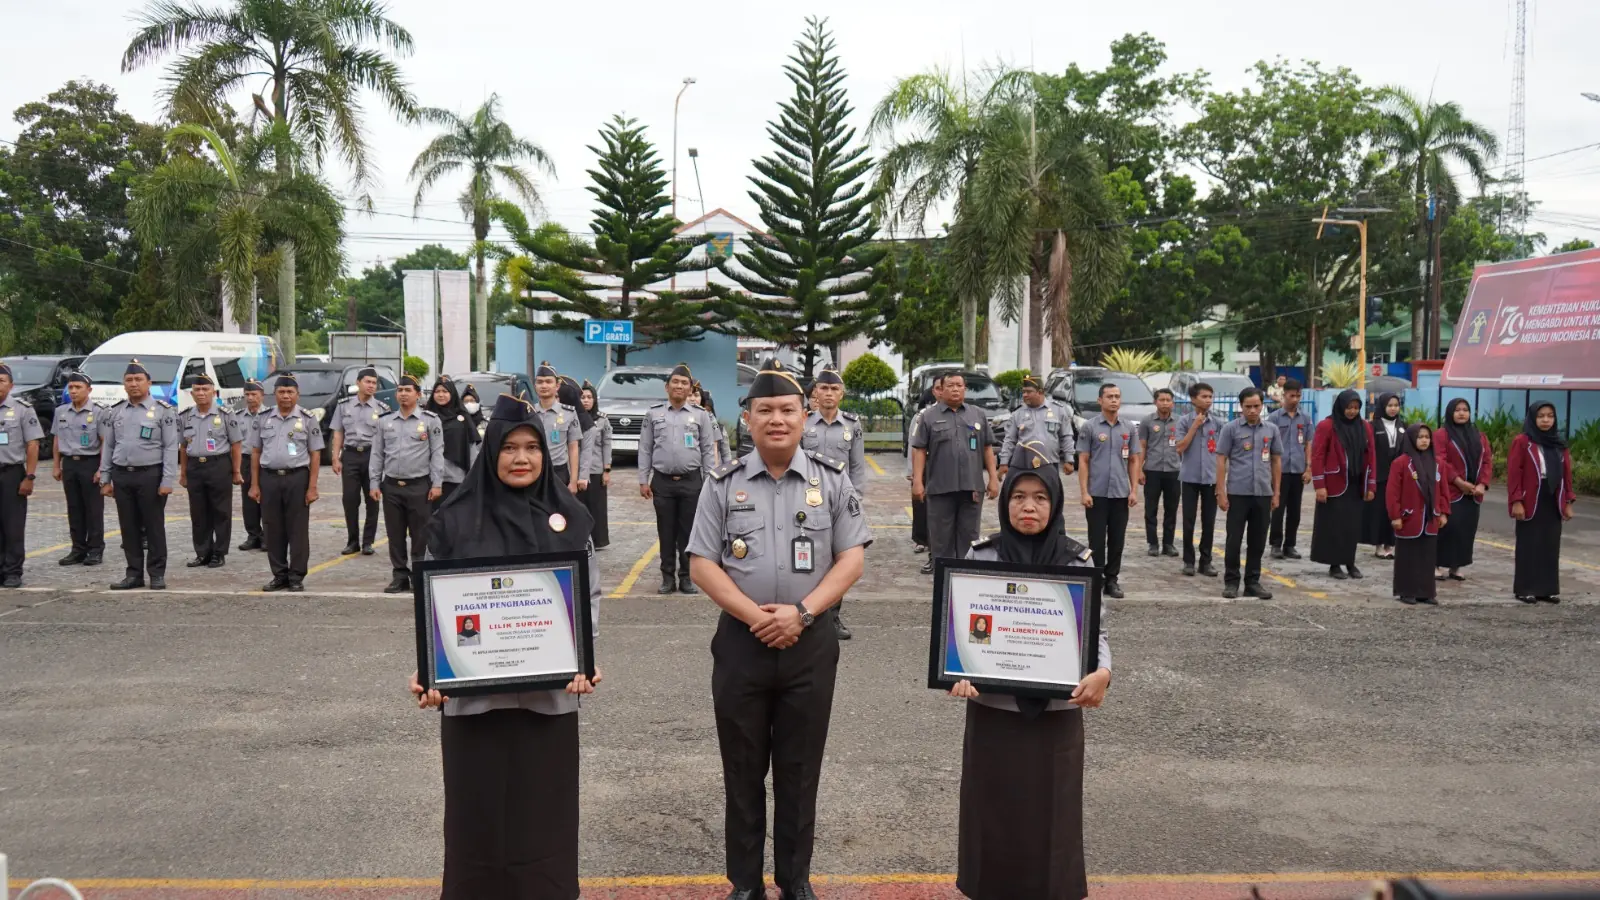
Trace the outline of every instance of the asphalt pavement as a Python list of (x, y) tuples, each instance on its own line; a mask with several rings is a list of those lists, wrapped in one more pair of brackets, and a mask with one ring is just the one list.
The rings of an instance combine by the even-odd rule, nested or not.
[[(1129, 596), (1107, 610), (1117, 672), (1104, 709), (1088, 713), (1087, 842), (1094, 897), (1216, 897), (1343, 898), (1380, 873), (1427, 872), (1459, 891), (1600, 885), (1600, 517), (1581, 512), (1563, 535), (1563, 604), (1523, 607), (1510, 597), (1511, 539), (1502, 499), (1491, 496), (1469, 581), (1444, 585), (1440, 609), (1402, 607), (1388, 596), (1389, 564), (1364, 557), (1365, 580), (1335, 583), (1306, 560), (1268, 563), (1274, 600), (1223, 601), (1217, 579), (1181, 577), (1177, 560), (1144, 556), (1141, 509), (1134, 512), (1123, 581)], [(313, 511), (313, 564), (305, 595), (259, 593), (268, 576), (264, 554), (232, 552), (224, 569), (184, 569), (190, 538), (182, 490), (169, 503), (169, 591), (107, 592), (123, 566), (114, 535), (102, 568), (56, 567), (67, 529), (59, 487), (45, 475), (31, 509), (26, 587), (0, 594), (0, 852), (10, 855), (13, 888), (48, 874), (78, 880), (92, 899), (433, 896), (442, 856), (438, 718), (409, 703), (404, 680), (415, 664), (411, 598), (380, 593), (390, 574), (387, 555), (340, 557), (344, 528), (333, 478)], [(722, 792), (708, 680), (715, 607), (703, 597), (658, 597), (654, 523), (631, 470), (617, 469), (611, 490), (612, 545), (602, 553), (601, 688), (583, 710), (582, 863), (586, 898), (722, 897)], [(875, 458), (866, 504), (875, 539), (866, 575), (845, 607), (857, 639), (845, 645), (821, 791), (815, 867), (827, 898), (953, 898), (962, 705), (925, 687), (930, 579), (917, 573), (900, 459)], [(1082, 508), (1071, 506), (1068, 530), (1083, 535)], [(1309, 546), (1310, 494), (1302, 544)]]

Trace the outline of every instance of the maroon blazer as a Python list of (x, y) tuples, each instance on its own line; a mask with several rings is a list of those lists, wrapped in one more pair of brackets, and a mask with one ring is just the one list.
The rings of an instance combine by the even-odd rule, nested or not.
[(1436, 508), (1433, 516), (1425, 516), (1423, 495), (1414, 464), (1408, 456), (1402, 455), (1392, 463), (1386, 489), (1386, 505), (1389, 519), (1402, 519), (1402, 526), (1394, 530), (1397, 538), (1406, 539), (1438, 534), (1439, 516), (1449, 514), (1450, 505), (1458, 493), (1451, 483), (1453, 471), (1448, 465), (1436, 465)]
[[(1458, 477), (1476, 484), (1489, 485), (1492, 481), (1493, 462), (1491, 446), (1487, 438), (1480, 431), (1479, 440), (1481, 444), (1479, 471), (1475, 473), (1466, 473), (1467, 463), (1463, 448), (1455, 443), (1444, 428), (1433, 431), (1433, 447), (1437, 463), (1443, 468), (1448, 468), (1453, 475), (1445, 476), (1452, 479)], [(1470, 498), (1475, 502), (1481, 504), (1482, 498), (1474, 497)], [(1455, 497), (1460, 498), (1460, 491), (1456, 490)]]
[[(1508, 472), (1507, 479), (1508, 513), (1511, 505), (1520, 501), (1524, 503), (1526, 518), (1532, 519), (1540, 503), (1541, 455), (1540, 450), (1524, 433), (1516, 437), (1508, 454)], [(1572, 467), (1570, 451), (1563, 450), (1563, 468), (1558, 493), (1563, 508), (1577, 500), (1572, 480)]]
[[(1349, 474), (1345, 470), (1345, 451), (1337, 437), (1332, 419), (1328, 418), (1318, 423), (1314, 434), (1310, 459), (1310, 468), (1314, 489), (1326, 489), (1329, 497), (1342, 496), (1348, 488)], [(1376, 492), (1376, 464), (1373, 429), (1370, 422), (1364, 422), (1368, 440), (1365, 452), (1365, 485), (1362, 495)]]

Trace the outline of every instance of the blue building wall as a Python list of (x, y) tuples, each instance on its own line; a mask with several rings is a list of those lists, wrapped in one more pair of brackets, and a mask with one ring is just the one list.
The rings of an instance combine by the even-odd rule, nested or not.
[[(503, 325), (496, 328), (496, 370), (531, 374), (538, 362), (548, 360), (559, 371), (577, 379), (598, 383), (606, 370), (606, 348), (600, 345), (586, 345), (578, 334), (572, 332), (530, 331), (511, 325)], [(731, 428), (740, 412), (737, 379), (737, 339), (731, 335), (705, 334), (702, 340), (671, 343), (628, 353), (628, 365), (671, 366), (685, 362), (705, 389), (711, 392), (718, 419)]]

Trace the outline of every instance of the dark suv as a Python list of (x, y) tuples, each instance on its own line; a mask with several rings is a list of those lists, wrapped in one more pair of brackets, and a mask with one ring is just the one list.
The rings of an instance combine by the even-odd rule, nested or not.
[[(64, 395), (67, 377), (84, 360), (84, 356), (17, 356), (0, 359), (12, 370), (13, 387), (12, 394), (35, 408), (41, 426), (48, 437), (53, 421), (53, 414)], [(41, 447), (41, 457), (49, 452), (46, 445)]]
[[(982, 409), (988, 419), (993, 441), (997, 448), (1003, 441), (1006, 422), (1011, 418), (1012, 412), (998, 386), (988, 375), (981, 372), (965, 372), (966, 402)], [(908, 386), (908, 402), (903, 422), (903, 434), (908, 442), (910, 421), (921, 408), (918, 403), (924, 392), (932, 387), (934, 380), (938, 375), (963, 371), (960, 365), (921, 367), (916, 380)]]

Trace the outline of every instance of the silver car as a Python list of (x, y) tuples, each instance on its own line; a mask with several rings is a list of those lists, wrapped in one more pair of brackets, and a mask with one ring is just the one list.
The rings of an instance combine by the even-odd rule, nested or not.
[(614, 453), (637, 455), (641, 430), (645, 415), (652, 406), (666, 401), (666, 386), (672, 367), (660, 366), (625, 366), (611, 369), (601, 379), (596, 386), (598, 406), (609, 417), (612, 428)]

